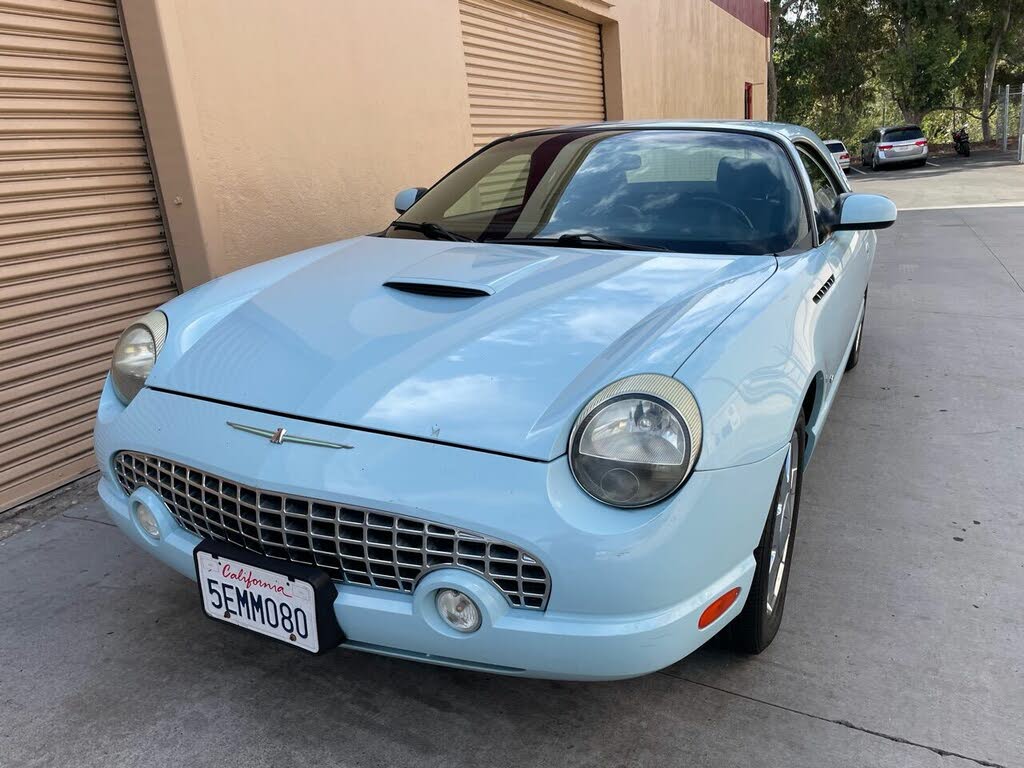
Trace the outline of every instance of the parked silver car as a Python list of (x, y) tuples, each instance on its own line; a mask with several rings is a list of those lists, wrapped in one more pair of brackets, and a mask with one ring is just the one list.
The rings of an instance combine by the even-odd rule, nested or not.
[(844, 172), (849, 170), (851, 163), (851, 157), (847, 148), (843, 142), (838, 140), (825, 140), (826, 147), (832, 155), (838, 165)]
[(919, 126), (910, 125), (887, 127), (874, 130), (861, 143), (861, 166), (869, 166), (875, 170), (884, 165), (907, 163), (922, 166), (927, 162), (929, 151), (928, 142)]

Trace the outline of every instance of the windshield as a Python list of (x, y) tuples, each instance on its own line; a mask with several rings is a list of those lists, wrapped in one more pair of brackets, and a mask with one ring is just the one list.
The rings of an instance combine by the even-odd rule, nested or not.
[(810, 233), (795, 172), (783, 149), (772, 140), (742, 133), (673, 130), (569, 131), (527, 136), (500, 142), (473, 157), (433, 187), (385, 232), (385, 237), (467, 239), (485, 242), (572, 244), (576, 247), (625, 245), (693, 253), (744, 254), (778, 253), (799, 246)]
[(924, 135), (920, 128), (912, 126), (908, 127), (885, 130), (883, 137), (883, 141), (893, 142), (910, 141), (923, 139)]
[(826, 142), (826, 146), (830, 152), (835, 153), (841, 153), (846, 151), (845, 145), (841, 142)]

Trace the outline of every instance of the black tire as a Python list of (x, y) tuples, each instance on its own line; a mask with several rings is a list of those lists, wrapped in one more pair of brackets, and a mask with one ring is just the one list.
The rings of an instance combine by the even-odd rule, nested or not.
[(873, 172), (878, 172), (880, 169), (877, 159), (877, 154), (872, 154), (871, 163), (871, 168)]
[(922, 160), (915, 161), (914, 166), (915, 167), (925, 167), (927, 164), (927, 159), (920, 159)]
[[(744, 608), (728, 627), (727, 642), (737, 651), (749, 654), (759, 654), (771, 644), (781, 625), (794, 550), (795, 537), (798, 519), (803, 474), (800, 461), (805, 445), (805, 420), (802, 412), (794, 428), (791, 445), (796, 454), (791, 461), (785, 461), (772, 500), (760, 541), (754, 553), (757, 565)], [(793, 501), (791, 520), (786, 541), (779, 544), (776, 551), (784, 564), (778, 591), (773, 590), (771, 582), (780, 580), (771, 578), (771, 557), (778, 531), (780, 496), (784, 492), (784, 482), (791, 466), (796, 468), (795, 485), (791, 490)], [(774, 594), (774, 600), (769, 608), (769, 601)]]
[(864, 311), (862, 317), (857, 329), (855, 340), (846, 364), (845, 371), (849, 371), (856, 367), (859, 361), (862, 344), (862, 339), (864, 323), (866, 319), (866, 296), (865, 294)]

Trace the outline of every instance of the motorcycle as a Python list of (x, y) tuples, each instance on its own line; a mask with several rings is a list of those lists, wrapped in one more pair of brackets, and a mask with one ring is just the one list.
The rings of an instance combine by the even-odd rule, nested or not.
[(967, 127), (963, 126), (958, 130), (952, 132), (954, 148), (959, 156), (970, 157), (970, 142)]

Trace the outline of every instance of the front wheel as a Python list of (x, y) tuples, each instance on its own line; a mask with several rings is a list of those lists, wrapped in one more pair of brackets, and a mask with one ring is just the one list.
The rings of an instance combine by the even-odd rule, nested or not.
[(794, 540), (799, 510), (802, 481), (801, 462), (805, 441), (805, 420), (802, 412), (794, 428), (769, 512), (758, 547), (754, 552), (756, 567), (749, 594), (743, 609), (729, 626), (729, 638), (735, 650), (752, 654), (761, 653), (771, 644), (781, 624), (794, 548)]

